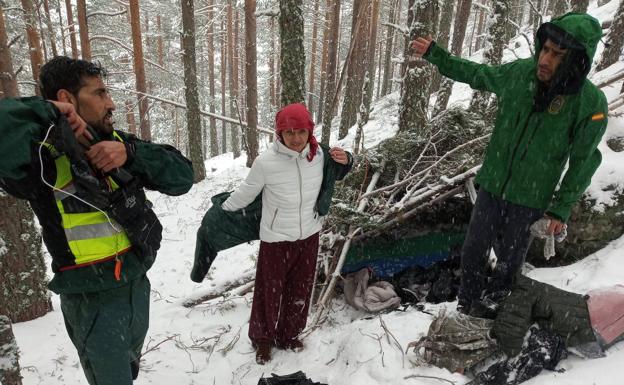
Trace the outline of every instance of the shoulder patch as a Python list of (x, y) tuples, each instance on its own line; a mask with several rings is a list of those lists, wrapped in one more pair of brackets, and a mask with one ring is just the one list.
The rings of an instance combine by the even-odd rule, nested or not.
[(605, 119), (605, 114), (603, 113), (596, 113), (591, 116), (591, 120), (594, 121), (600, 121)]

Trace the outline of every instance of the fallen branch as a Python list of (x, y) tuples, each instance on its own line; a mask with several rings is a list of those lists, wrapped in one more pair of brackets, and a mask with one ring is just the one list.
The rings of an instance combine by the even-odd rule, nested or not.
[(450, 380), (438, 377), (432, 376), (421, 375), (417, 375), (413, 374), (415, 375), (411, 375), (404, 377), (404, 379), (417, 378), (435, 379), (441, 381), (447, 382), (453, 385), (456, 383)]
[(392, 346), (392, 344), (389, 337), (392, 337), (392, 339), (398, 348), (402, 355), (402, 368), (406, 367), (405, 366), (405, 354), (403, 350), (401, 345), (393, 334), (391, 333), (380, 314), (379, 317), (380, 323), (386, 334), (388, 344)]
[(150, 348), (147, 348), (141, 355), (141, 357), (144, 357), (146, 354), (155, 350), (158, 349), (159, 346), (168, 341), (171, 341), (180, 336), (180, 334), (175, 334), (170, 336), (169, 336), (165, 339), (154, 346)]
[(245, 294), (250, 291), (254, 286), (255, 282), (253, 278), (253, 274), (251, 274), (246, 277), (242, 279), (248, 279), (241, 284), (240, 281), (235, 282), (230, 284), (224, 288), (220, 292), (207, 294), (195, 299), (189, 299), (183, 302), (183, 306), (189, 308), (214, 300), (223, 297), (228, 297), (241, 295)]

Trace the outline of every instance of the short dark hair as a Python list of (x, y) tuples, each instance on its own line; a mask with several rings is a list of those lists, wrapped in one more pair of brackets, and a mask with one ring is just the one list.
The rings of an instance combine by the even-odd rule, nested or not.
[(75, 59), (64, 56), (56, 56), (41, 67), (39, 82), (42, 96), (46, 99), (57, 100), (57, 92), (61, 89), (66, 89), (75, 96), (84, 85), (83, 77), (98, 76), (104, 78), (108, 75), (106, 71), (99, 63), (95, 63), (79, 59)]

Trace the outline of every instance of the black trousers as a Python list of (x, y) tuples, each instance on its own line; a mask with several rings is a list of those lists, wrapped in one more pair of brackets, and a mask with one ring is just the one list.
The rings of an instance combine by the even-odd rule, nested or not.
[[(542, 217), (545, 211), (511, 203), (495, 196), (481, 188), (477, 197), (462, 250), (461, 259), (461, 269), (462, 273), (459, 297), (459, 305), (469, 307), (472, 302), (480, 299), (485, 292), (495, 292), (501, 290), (509, 289), (515, 275), (520, 269), (524, 261), (530, 240), (529, 226)], [(496, 266), (489, 276), (487, 264), (491, 248), (493, 248), (497, 257)]]

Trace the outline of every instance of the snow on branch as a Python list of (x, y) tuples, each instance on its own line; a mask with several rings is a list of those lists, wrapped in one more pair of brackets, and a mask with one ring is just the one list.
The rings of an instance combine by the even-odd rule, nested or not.
[(112, 12), (98, 11), (90, 13), (87, 14), (87, 19), (91, 17), (98, 16), (117, 16), (122, 15), (127, 13), (127, 9), (123, 9), (116, 12)]
[(256, 11), (255, 15), (257, 16), (255, 17), (260, 17), (264, 16), (269, 17), (278, 17), (280, 13), (279, 8), (268, 8), (270, 9), (260, 10)]
[(405, 36), (409, 36), (409, 29), (407, 26), (403, 25), (394, 24), (394, 23), (383, 22), (381, 26), (385, 26), (393, 28), (397, 30)]
[[(180, 108), (185, 109), (188, 107), (185, 104), (166, 99), (153, 95), (145, 93), (140, 92), (135, 90), (130, 90), (123, 88), (111, 86), (109, 84), (108, 88), (115, 90), (129, 93), (133, 93), (144, 97)], [(199, 110), (200, 114), (206, 116), (210, 117), (227, 122), (232, 124), (239, 125), (245, 127), (249, 127), (245, 121), (230, 118), (202, 110)], [(258, 126), (256, 128), (259, 133), (262, 133), (272, 135), (274, 134), (274, 130)]]

